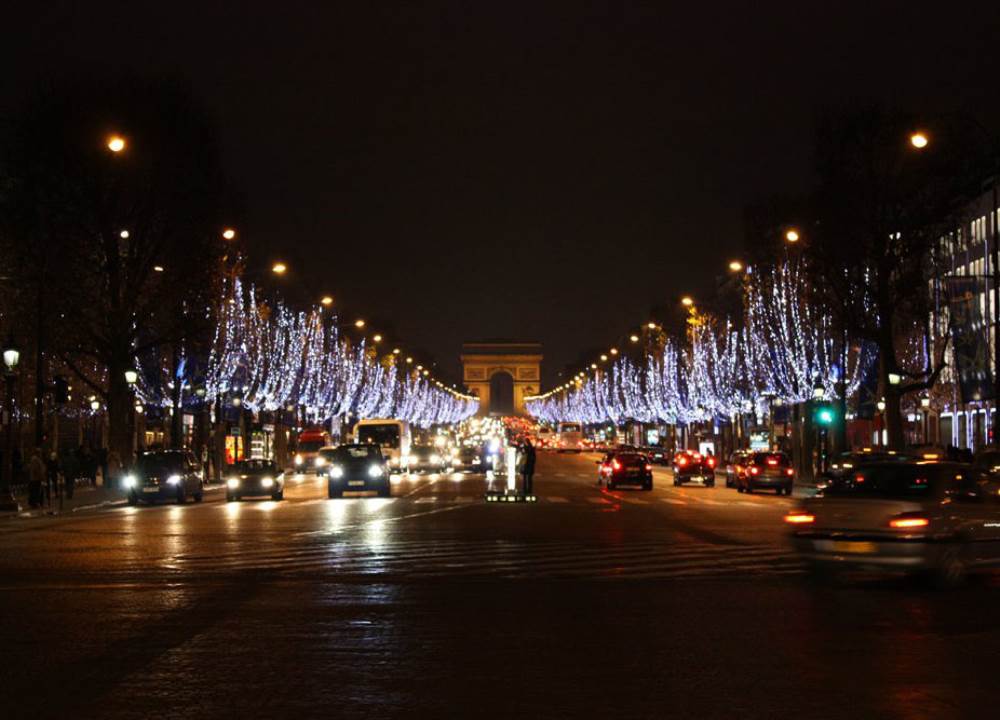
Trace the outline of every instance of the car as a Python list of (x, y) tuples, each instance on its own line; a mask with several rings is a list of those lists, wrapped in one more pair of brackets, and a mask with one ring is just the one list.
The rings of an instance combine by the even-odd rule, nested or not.
[(598, 467), (598, 483), (604, 481), (608, 490), (612, 490), (621, 485), (639, 485), (644, 490), (648, 491), (653, 489), (653, 481), (652, 466), (647, 456), (633, 452), (614, 451), (606, 454), (602, 459), (597, 461)]
[(686, 450), (675, 454), (673, 462), (673, 485), (678, 486), (691, 482), (700, 482), (707, 487), (715, 487), (715, 476), (716, 460), (714, 456), (702, 454), (696, 451)]
[(327, 468), (328, 478), (328, 498), (340, 498), (345, 491), (360, 491), (375, 490), (380, 497), (391, 497), (391, 486), (388, 460), (382, 455), (380, 446), (375, 444), (358, 443), (340, 445), (330, 454)]
[(226, 479), (226, 501), (236, 501), (249, 496), (268, 496), (273, 500), (283, 500), (284, 476), (273, 461), (267, 460), (246, 460), (237, 463), (231, 467)]
[(204, 491), (202, 469), (191, 452), (184, 450), (145, 452), (137, 460), (131, 472), (123, 477), (123, 486), (127, 493), (127, 500), (130, 505), (137, 505), (140, 501), (149, 502), (164, 500), (184, 504), (189, 496), (196, 502), (202, 502)]
[(652, 464), (659, 465), (670, 465), (671, 452), (665, 448), (658, 446), (650, 446), (640, 449), (645, 454), (646, 454)]
[(409, 455), (409, 472), (414, 473), (424, 472), (429, 473), (439, 473), (445, 470), (447, 466), (447, 460), (444, 450), (428, 445), (412, 446)]
[(296, 451), (292, 457), (293, 466), (296, 473), (309, 473), (322, 474), (325, 462), (321, 450), (329, 446), (330, 436), (325, 430), (304, 430), (297, 439)]
[(726, 476), (725, 484), (727, 488), (732, 488), (737, 487), (746, 470), (748, 459), (753, 456), (753, 451), (747, 450), (737, 450), (731, 454), (726, 464), (725, 470)]
[(482, 449), (472, 446), (464, 446), (456, 450), (458, 451), (450, 458), (449, 463), (452, 471), (459, 472), (463, 472), (482, 473), (486, 471), (486, 466)]
[[(817, 488), (821, 489), (863, 467), (876, 463), (902, 462), (913, 458), (891, 451), (868, 448), (854, 450), (841, 453), (831, 459), (829, 467), (817, 480)], [(933, 459), (937, 459), (938, 455), (933, 455)]]
[(909, 461), (870, 464), (834, 482), (785, 516), (796, 551), (818, 575), (828, 576), (846, 568), (878, 569), (895, 572), (928, 574), (941, 585), (955, 585), (970, 571), (1000, 564), (1000, 481), (993, 475), (966, 464), (950, 462)]
[(784, 452), (757, 451), (752, 453), (747, 459), (744, 473), (737, 481), (737, 491), (743, 493), (751, 493), (761, 489), (773, 489), (777, 495), (791, 495), (795, 479), (795, 473), (789, 458)]

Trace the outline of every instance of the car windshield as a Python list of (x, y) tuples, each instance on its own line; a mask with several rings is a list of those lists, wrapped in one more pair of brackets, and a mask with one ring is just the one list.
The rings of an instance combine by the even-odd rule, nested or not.
[(765, 466), (787, 467), (790, 463), (788, 457), (782, 453), (759, 453), (754, 454), (752, 461), (754, 465)]
[(942, 470), (940, 466), (928, 465), (901, 465), (899, 466), (872, 466), (853, 472), (834, 482), (826, 489), (824, 494), (830, 496), (848, 496), (860, 498), (918, 498), (930, 496), (941, 482)]
[(335, 459), (343, 461), (371, 459), (377, 459), (380, 455), (378, 448), (370, 445), (344, 445), (337, 448), (332, 454)]
[(272, 461), (255, 459), (253, 460), (248, 460), (236, 463), (234, 467), (235, 471), (241, 473), (276, 472), (277, 470), (275, 463)]
[(323, 445), (323, 441), (300, 441), (298, 445), (298, 452), (317, 452)]
[(634, 453), (619, 453), (614, 455), (614, 459), (616, 459), (621, 463), (625, 465), (633, 465), (644, 464), (646, 460), (645, 456)]
[(359, 442), (374, 444), (387, 448), (398, 448), (400, 443), (400, 432), (399, 425), (395, 424), (383, 424), (379, 425), (364, 425), (358, 428), (358, 436)]
[(178, 472), (186, 469), (186, 457), (183, 453), (161, 453), (141, 456), (138, 462), (138, 470), (142, 473), (150, 475), (155, 475), (166, 472)]

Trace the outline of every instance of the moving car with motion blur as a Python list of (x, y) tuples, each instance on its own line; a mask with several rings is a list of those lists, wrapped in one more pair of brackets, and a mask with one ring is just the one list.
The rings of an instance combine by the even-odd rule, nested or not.
[(486, 471), (486, 465), (482, 449), (472, 446), (463, 446), (458, 448), (455, 454), (450, 458), (449, 463), (451, 470), (455, 472), (461, 472), (482, 473)]
[(765, 452), (759, 451), (753, 453), (748, 457), (744, 473), (737, 481), (737, 491), (743, 493), (751, 493), (761, 489), (773, 489), (777, 495), (792, 495), (795, 477), (794, 469), (788, 456), (782, 452)]
[(584, 448), (582, 426), (580, 423), (572, 422), (560, 422), (557, 427), (557, 431), (555, 441), (555, 447), (558, 452), (582, 452)]
[(394, 471), (403, 472), (407, 470), (412, 440), (412, 434), (409, 422), (393, 419), (368, 418), (359, 421), (354, 428), (353, 438), (355, 443), (364, 444), (374, 444), (379, 446), (382, 454)]
[(602, 459), (597, 461), (598, 469), (598, 484), (604, 482), (608, 490), (612, 490), (621, 485), (639, 485), (642, 490), (648, 491), (653, 489), (653, 480), (652, 467), (647, 456), (634, 452), (622, 452), (617, 451), (607, 453)]
[(955, 585), (970, 571), (1000, 564), (1000, 479), (969, 465), (947, 462), (916, 461), (872, 464), (835, 481), (815, 497), (809, 498), (785, 516), (796, 549), (817, 573), (825, 576), (850, 567), (909, 573), (926, 573), (943, 586)]
[[(817, 486), (820, 490), (833, 482), (841, 479), (868, 465), (880, 463), (900, 462), (914, 458), (901, 455), (893, 451), (869, 448), (859, 449), (841, 453), (832, 458), (828, 468), (817, 480)], [(938, 455), (931, 455), (928, 459), (938, 459)]]
[(673, 485), (678, 486), (692, 482), (699, 482), (708, 487), (714, 487), (715, 481), (716, 460), (714, 456), (702, 454), (696, 451), (686, 450), (677, 453), (674, 457), (673, 466)]
[(244, 460), (233, 465), (226, 477), (226, 501), (238, 501), (245, 497), (268, 496), (273, 500), (283, 500), (284, 475), (273, 461), (267, 460)]
[(328, 446), (330, 442), (329, 433), (321, 429), (312, 429), (301, 432), (298, 437), (295, 453), (292, 458), (294, 471), (298, 473), (322, 473), (325, 461), (320, 454), (321, 449)]
[(123, 477), (123, 487), (127, 493), (127, 500), (130, 505), (135, 505), (139, 502), (173, 501), (183, 505), (189, 495), (196, 502), (201, 502), (203, 498), (203, 476), (201, 467), (191, 452), (182, 450), (171, 450), (145, 453), (140, 455), (132, 471)]
[(427, 445), (412, 446), (409, 456), (408, 467), (410, 473), (439, 473), (444, 471), (448, 466), (445, 449)]
[(390, 467), (379, 446), (375, 444), (344, 444), (337, 447), (329, 456), (329, 462), (327, 466), (328, 480), (328, 498), (342, 498), (344, 491), (366, 491), (375, 490), (380, 497), (391, 497)]
[(753, 450), (737, 450), (730, 455), (725, 467), (725, 473), (726, 477), (725, 484), (727, 488), (735, 488), (744, 477), (746, 472), (749, 460), (753, 455)]

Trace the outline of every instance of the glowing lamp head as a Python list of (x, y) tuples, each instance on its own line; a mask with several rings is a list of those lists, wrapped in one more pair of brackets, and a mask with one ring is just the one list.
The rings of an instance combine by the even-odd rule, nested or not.
[(126, 147), (126, 141), (124, 137), (117, 134), (113, 134), (108, 137), (106, 141), (106, 146), (111, 152), (116, 154), (122, 152)]
[(681, 300), (681, 304), (686, 307), (691, 307), (694, 305), (694, 301), (692, 297), (688, 296), (684, 296)]
[(321, 299), (321, 303), (324, 307), (328, 307), (333, 304), (334, 300), (332, 296), (327, 295)]
[(282, 262), (276, 262), (272, 267), (272, 273), (280, 275), (284, 274), (287, 270), (287, 265)]
[(912, 147), (919, 150), (924, 149), (929, 143), (929, 137), (923, 132), (918, 131), (910, 134), (909, 140)]
[(788, 229), (785, 234), (785, 240), (790, 243), (794, 243), (799, 242), (800, 236), (797, 230), (793, 229)]
[(744, 268), (743, 263), (737, 260), (734, 260), (729, 263), (728, 267), (731, 272), (741, 272)]
[(234, 239), (236, 235), (236, 231), (231, 228), (225, 228), (222, 233), (222, 237), (226, 240), (230, 240)]

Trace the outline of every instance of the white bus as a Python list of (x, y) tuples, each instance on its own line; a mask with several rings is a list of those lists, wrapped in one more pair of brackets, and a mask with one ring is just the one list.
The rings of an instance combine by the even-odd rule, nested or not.
[(380, 419), (374, 418), (359, 421), (355, 426), (353, 435), (355, 443), (370, 443), (380, 446), (383, 455), (388, 461), (392, 470), (405, 471), (409, 463), (409, 456), (412, 442), (410, 428), (407, 422), (391, 419)]
[(581, 452), (584, 448), (582, 428), (581, 423), (569, 422), (560, 422), (557, 427), (555, 446), (559, 452)]

